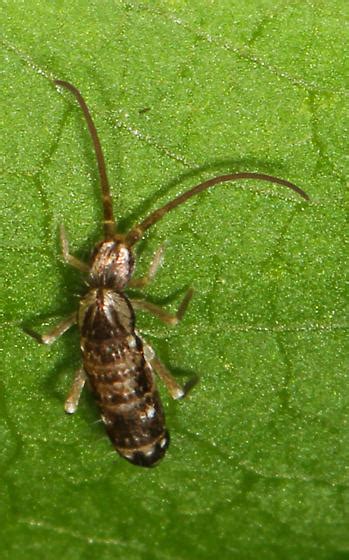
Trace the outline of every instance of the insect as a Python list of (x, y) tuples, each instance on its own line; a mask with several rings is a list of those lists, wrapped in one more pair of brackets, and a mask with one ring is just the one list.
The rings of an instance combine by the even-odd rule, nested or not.
[(233, 173), (212, 178), (195, 186), (154, 211), (125, 234), (117, 232), (104, 156), (98, 134), (86, 103), (78, 89), (67, 81), (55, 80), (55, 85), (65, 88), (73, 94), (82, 109), (93, 144), (99, 172), (104, 216), (103, 223), (104, 237), (93, 249), (89, 265), (70, 254), (68, 240), (63, 226), (60, 232), (62, 251), (64, 261), (87, 275), (88, 291), (81, 299), (78, 309), (49, 332), (43, 335), (29, 331), (42, 344), (51, 344), (73, 325), (77, 323), (81, 338), (82, 366), (77, 372), (65, 403), (65, 412), (72, 413), (76, 412), (81, 392), (87, 380), (97, 401), (106, 430), (112, 443), (119, 454), (133, 464), (145, 467), (153, 467), (163, 457), (169, 444), (169, 434), (166, 428), (164, 413), (154, 378), (155, 371), (163, 381), (174, 399), (179, 399), (185, 395), (185, 391), (176, 381), (151, 348), (142, 340), (135, 327), (135, 309), (142, 309), (150, 312), (168, 324), (175, 324), (182, 319), (193, 293), (191, 289), (186, 293), (175, 315), (171, 315), (161, 308), (144, 300), (132, 300), (125, 293), (125, 287), (143, 287), (152, 280), (162, 260), (162, 249), (156, 252), (147, 275), (138, 279), (132, 279), (135, 265), (133, 247), (144, 235), (146, 231), (164, 217), (167, 213), (203, 191), (221, 183), (247, 179), (268, 181), (291, 189), (305, 199), (310, 198), (303, 190), (286, 180), (260, 173), (247, 172)]

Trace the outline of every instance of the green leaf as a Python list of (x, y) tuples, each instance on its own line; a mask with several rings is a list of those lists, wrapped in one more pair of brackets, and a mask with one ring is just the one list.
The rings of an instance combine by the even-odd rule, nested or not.
[[(2, 277), (1, 304), (2, 313), (1, 442), (1, 543), (3, 559), (151, 559), (155, 560), (228, 559), (343, 559), (349, 556), (348, 507), (348, 358), (345, 279), (348, 254), (345, 233), (347, 203), (343, 138), (346, 118), (344, 2), (266, 1), (181, 2), (39, 2), (31, 1), (2, 3), (3, 135), (1, 146)], [(103, 430), (92, 398), (86, 390), (75, 416), (64, 416), (63, 402), (80, 359), (77, 331), (68, 333), (50, 348), (39, 346), (22, 331), (23, 325), (43, 332), (74, 310), (85, 287), (79, 274), (60, 262), (57, 226), (63, 222), (70, 236), (72, 253), (85, 260), (101, 233), (101, 206), (95, 159), (83, 117), (72, 95), (54, 88), (52, 78), (67, 79), (81, 90), (92, 112), (104, 148), (120, 230), (125, 230), (157, 207), (204, 179), (234, 171), (259, 171), (290, 179), (310, 194), (309, 204), (282, 187), (253, 181), (217, 186), (167, 215), (139, 245), (138, 275), (143, 274), (160, 242), (166, 242), (165, 262), (145, 297), (173, 312), (188, 285), (195, 287), (195, 296), (181, 325), (172, 329), (141, 313), (137, 325), (156, 352), (182, 383), (196, 373), (201, 381), (184, 402), (172, 402), (161, 386), (172, 443), (165, 459), (155, 470), (136, 468), (117, 456)]]

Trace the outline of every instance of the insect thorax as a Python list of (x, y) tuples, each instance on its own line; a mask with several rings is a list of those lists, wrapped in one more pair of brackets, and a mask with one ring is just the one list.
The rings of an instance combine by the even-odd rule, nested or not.
[(132, 252), (122, 239), (115, 238), (111, 240), (105, 240), (96, 245), (92, 254), (88, 282), (91, 287), (106, 287), (114, 289), (123, 289), (129, 281), (134, 271), (134, 258)]

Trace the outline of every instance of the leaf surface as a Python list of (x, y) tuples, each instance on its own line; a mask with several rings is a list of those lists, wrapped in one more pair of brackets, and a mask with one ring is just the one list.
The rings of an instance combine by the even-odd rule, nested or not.
[[(346, 277), (348, 249), (345, 233), (347, 214), (344, 138), (347, 115), (344, 52), (343, 0), (328, 3), (255, 1), (191, 2), (42, 2), (2, 3), (3, 139), (0, 147), (2, 236), (1, 294), (3, 367), (0, 403), (2, 548), (8, 559), (148, 559), (158, 560), (227, 559), (345, 559), (349, 553), (348, 510), (348, 366)], [(48, 349), (40, 346), (22, 332), (23, 324), (44, 332), (75, 309), (85, 288), (80, 275), (60, 262), (57, 226), (63, 222), (70, 236), (72, 253), (85, 260), (101, 233), (101, 208), (95, 160), (83, 118), (72, 96), (53, 87), (50, 79), (67, 79), (79, 88), (92, 111), (105, 153), (119, 227), (124, 231), (154, 209), (204, 179), (234, 171), (259, 171), (287, 178), (307, 190), (312, 202), (306, 203), (285, 188), (252, 181), (218, 186), (167, 215), (139, 245), (138, 275), (144, 273), (158, 244), (166, 242), (165, 262), (145, 297), (174, 311), (187, 286), (195, 287), (195, 296), (182, 323), (174, 330), (143, 314), (138, 315), (138, 328), (181, 382), (198, 373), (201, 382), (184, 402), (173, 403), (161, 387), (172, 442), (165, 460), (153, 471), (139, 469), (118, 458), (106, 437), (91, 396), (86, 391), (75, 416), (65, 417), (62, 404), (80, 360), (78, 335), (73, 330)]]

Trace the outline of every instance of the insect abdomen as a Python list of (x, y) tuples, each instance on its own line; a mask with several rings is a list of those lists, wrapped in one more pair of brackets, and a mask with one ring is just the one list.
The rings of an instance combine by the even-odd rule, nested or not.
[(146, 362), (133, 367), (125, 367), (125, 361), (115, 360), (114, 364), (104, 367), (91, 367), (91, 363), (85, 365), (95, 397), (100, 408), (102, 419), (111, 440), (118, 453), (134, 464), (151, 467), (162, 458), (169, 444), (169, 437), (165, 427), (164, 415), (159, 396), (154, 384), (152, 371)]
[(127, 300), (123, 294), (119, 298), (117, 310), (113, 305), (108, 307), (108, 298), (105, 293), (94, 291), (94, 299), (89, 296), (83, 301), (79, 321), (84, 367), (89, 379), (91, 387), (101, 411), (101, 416), (109, 436), (118, 453), (129, 461), (137, 465), (149, 467), (154, 466), (164, 455), (169, 444), (169, 435), (165, 427), (165, 420), (160, 398), (155, 385), (151, 365), (145, 360), (142, 340), (135, 334), (131, 310), (128, 315)]

